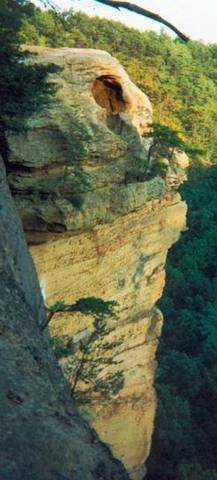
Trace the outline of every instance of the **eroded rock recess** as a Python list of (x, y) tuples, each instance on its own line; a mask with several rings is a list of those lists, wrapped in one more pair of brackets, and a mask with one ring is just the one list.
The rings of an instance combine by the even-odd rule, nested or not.
[[(152, 118), (150, 101), (130, 80), (118, 61), (103, 51), (83, 49), (66, 49), (34, 48), (36, 62), (53, 63), (61, 68), (50, 78), (55, 86), (55, 94), (47, 107), (29, 120), (28, 130), (21, 135), (10, 135), (9, 139), (11, 151), (8, 170), (9, 183), (25, 229), (40, 280), (44, 297), (48, 306), (61, 299), (70, 304), (81, 298), (93, 296), (118, 302), (118, 317), (110, 337), (119, 341), (112, 353), (124, 372), (124, 384), (120, 390), (106, 399), (94, 394), (90, 397), (91, 422), (102, 440), (109, 445), (114, 455), (123, 462), (132, 479), (141, 480), (144, 475), (144, 463), (150, 450), (156, 404), (153, 382), (155, 367), (155, 354), (162, 325), (162, 315), (156, 307), (157, 300), (161, 297), (165, 279), (164, 269), (167, 252), (185, 227), (186, 206), (176, 189), (185, 178), (184, 170), (189, 162), (182, 152), (175, 152), (163, 176), (159, 173), (151, 176), (148, 155), (151, 139), (142, 136), (148, 131)], [(51, 325), (51, 335), (56, 336), (70, 336), (75, 342), (91, 330), (90, 318), (83, 315), (54, 315)], [(111, 371), (117, 367), (111, 365)]]

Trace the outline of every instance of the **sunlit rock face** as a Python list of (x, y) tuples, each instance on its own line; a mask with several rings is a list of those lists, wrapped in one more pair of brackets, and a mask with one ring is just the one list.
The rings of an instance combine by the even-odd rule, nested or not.
[[(147, 164), (149, 141), (141, 136), (148, 130), (151, 120), (151, 107), (148, 99), (130, 80), (120, 64), (106, 52), (84, 49), (61, 49), (37, 48), (35, 62), (54, 63), (61, 68), (51, 78), (56, 88), (56, 92), (49, 106), (29, 120), (29, 130), (22, 135), (10, 135), (9, 181), (24, 225), (41, 282), (42, 291), (48, 305), (60, 300), (71, 303), (81, 298), (92, 296), (118, 302), (118, 319), (114, 322), (111, 339), (119, 342), (112, 351), (113, 358), (119, 362), (124, 372), (124, 386), (110, 398), (103, 398), (92, 394), (88, 408), (92, 411), (91, 422), (103, 440), (109, 444), (113, 452), (124, 464), (133, 479), (140, 480), (144, 475), (144, 463), (150, 450), (156, 404), (153, 382), (155, 367), (155, 355), (162, 324), (162, 315), (156, 307), (157, 300), (161, 297), (165, 279), (164, 268), (167, 252), (185, 227), (186, 206), (176, 189), (185, 178), (184, 169), (188, 161), (177, 152), (168, 166), (166, 175), (147, 179)], [(91, 329), (90, 319), (81, 315), (71, 315), (61, 314), (54, 317), (51, 324), (51, 331), (54, 336), (67, 335), (73, 337), (75, 341)], [(118, 368), (111, 364), (110, 370)]]

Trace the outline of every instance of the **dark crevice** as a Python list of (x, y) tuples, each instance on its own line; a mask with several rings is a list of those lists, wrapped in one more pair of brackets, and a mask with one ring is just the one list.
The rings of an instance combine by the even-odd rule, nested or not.
[(126, 110), (126, 101), (124, 100), (123, 91), (122, 87), (115, 77), (111, 75), (103, 75), (95, 79), (92, 90), (92, 92), (95, 100), (97, 104), (106, 109), (108, 116), (112, 115), (116, 115)]

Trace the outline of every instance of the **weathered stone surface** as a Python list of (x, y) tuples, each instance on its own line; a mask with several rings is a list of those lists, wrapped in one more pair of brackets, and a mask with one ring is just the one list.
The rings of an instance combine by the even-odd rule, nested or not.
[[(121, 340), (121, 344), (114, 353), (115, 358), (122, 361), (120, 368), (124, 370), (125, 382), (124, 387), (114, 399), (106, 404), (94, 399), (93, 408), (97, 415), (91, 421), (103, 440), (109, 443), (114, 453), (124, 462), (133, 478), (143, 478), (143, 464), (149, 453), (156, 404), (153, 386), (153, 378), (155, 366), (155, 353), (162, 323), (161, 315), (154, 308), (156, 301), (160, 298), (164, 284), (164, 264), (168, 248), (178, 239), (180, 230), (185, 224), (186, 206), (181, 201), (178, 193), (160, 201), (155, 200), (146, 204), (143, 208), (117, 219), (112, 225), (100, 225), (89, 231), (73, 237), (64, 235), (59, 238), (55, 235), (46, 243), (32, 247), (32, 252), (40, 277), (48, 305), (62, 299), (70, 303), (87, 296), (94, 296), (109, 300), (117, 300), (119, 305), (118, 311), (119, 319), (116, 324), (114, 338)], [(78, 316), (65, 317), (61, 315), (55, 317), (52, 323), (52, 332), (54, 336), (63, 335), (75, 336), (78, 332), (85, 332), (89, 325), (89, 320)]]
[[(143, 205), (144, 200), (162, 195), (165, 190), (164, 185), (160, 178), (145, 183), (127, 180), (132, 170), (138, 173), (140, 168), (144, 168), (147, 156), (147, 149), (141, 140), (141, 136), (151, 119), (151, 106), (146, 96), (132, 83), (119, 63), (105, 52), (83, 49), (57, 49), (41, 48), (35, 61), (46, 63), (56, 63), (62, 70), (51, 78), (57, 89), (56, 95), (49, 108), (44, 110), (29, 121), (28, 131), (18, 137), (12, 134), (9, 139), (11, 149), (9, 181), (15, 195), (18, 207), (26, 230), (78, 231), (93, 227), (99, 223), (112, 222), (116, 217)], [(79, 210), (73, 205), (79, 200), (84, 203)], [(119, 112), (115, 105), (115, 97), (122, 105)], [(103, 92), (95, 88), (96, 81), (100, 84)], [(24, 170), (17, 172), (18, 167)]]
[(4, 165), (0, 155), (0, 217), (1, 221), (0, 238), (0, 273), (7, 272), (8, 275), (16, 281), (23, 293), (25, 300), (35, 317), (36, 321), (40, 324), (44, 322), (45, 315), (42, 296), (39, 288), (38, 287), (38, 280), (34, 266), (30, 255), (26, 246), (26, 242), (23, 231), (21, 222), (17, 214), (16, 208), (11, 196), (7, 183)]
[(48, 339), (43, 336), (39, 328), (39, 322), (43, 321), (43, 303), (35, 270), (29, 254), (18, 216), (7, 186), (3, 165), (0, 160), (0, 287), (1, 291), (0, 302), (0, 422), (1, 426), (0, 445), (0, 478), (6, 480), (95, 480), (101, 478), (109, 480), (130, 479), (121, 464), (113, 458), (108, 448), (100, 442), (97, 436), (77, 413), (70, 397), (69, 390), (54, 359)]
[[(91, 399), (90, 410), (95, 411), (91, 421), (104, 441), (108, 442), (115, 455), (123, 461), (133, 479), (142, 479), (144, 474), (144, 462), (149, 454), (156, 403), (153, 381), (155, 366), (155, 354), (162, 323), (162, 316), (155, 306), (162, 293), (165, 280), (164, 267), (168, 249), (179, 237), (180, 232), (185, 226), (186, 207), (176, 190), (185, 177), (182, 167), (186, 166), (175, 155), (168, 167), (166, 178), (162, 178), (158, 175), (148, 181), (146, 177), (149, 144), (142, 136), (151, 121), (151, 108), (147, 97), (134, 86), (118, 62), (105, 52), (91, 50), (57, 49), (40, 48), (35, 61), (58, 64), (62, 69), (52, 78), (58, 88), (50, 107), (30, 120), (28, 132), (21, 136), (10, 136), (11, 154), (9, 180), (26, 232), (39, 275), (44, 296), (49, 305), (60, 299), (71, 303), (83, 297), (92, 296), (118, 301), (118, 319), (110, 338), (120, 340), (120, 345), (114, 349), (113, 356), (120, 361), (125, 377), (124, 387), (110, 400), (104, 401), (95, 395)], [(76, 341), (80, 333), (85, 336), (91, 328), (90, 319), (80, 316), (55, 315), (51, 325), (52, 335), (69, 335)], [(75, 205), (76, 199), (80, 205)]]

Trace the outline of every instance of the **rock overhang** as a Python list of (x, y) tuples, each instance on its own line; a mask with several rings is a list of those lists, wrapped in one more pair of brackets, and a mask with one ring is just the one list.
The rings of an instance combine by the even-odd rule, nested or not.
[[(54, 49), (36, 46), (32, 51), (38, 54), (31, 61), (59, 66), (58, 71), (50, 76), (50, 80), (56, 87), (56, 92), (48, 107), (31, 117), (28, 122), (28, 130), (23, 134), (9, 136), (11, 150), (9, 176), (10, 185), (30, 243), (36, 243), (31, 249), (48, 305), (62, 299), (72, 303), (85, 295), (118, 301), (120, 316), (114, 334), (122, 341), (121, 354), (125, 371), (125, 387), (112, 403), (95, 405), (97, 414), (93, 424), (104, 440), (110, 444), (115, 454), (123, 461), (133, 478), (140, 479), (144, 473), (143, 463), (149, 452), (156, 404), (153, 380), (155, 365), (155, 354), (163, 318), (154, 306), (161, 295), (165, 280), (164, 266), (168, 249), (178, 238), (181, 230), (185, 228), (186, 206), (176, 191), (182, 176), (185, 159), (174, 157), (169, 165), (167, 178), (158, 175), (148, 180), (133, 170), (139, 165), (144, 167), (149, 147), (142, 136), (151, 122), (151, 108), (149, 100), (130, 80), (118, 61), (105, 52), (86, 49)], [(78, 327), (77, 319), (59, 318), (52, 325), (53, 335), (66, 331), (72, 337)], [(79, 331), (86, 328), (86, 318), (79, 319)], [(126, 421), (129, 433), (126, 437)]]
[[(49, 100), (49, 104), (29, 119), (26, 132), (18, 134), (9, 134), (10, 151), (9, 166), (9, 182), (17, 203), (25, 228), (45, 231), (74, 230), (77, 223), (79, 231), (104, 221), (113, 221), (120, 208), (119, 202), (124, 197), (123, 209), (130, 210), (131, 197), (135, 198), (133, 208), (140, 206), (142, 197), (147, 198), (150, 191), (158, 196), (160, 190), (164, 192), (163, 182), (158, 179), (154, 189), (143, 182), (138, 182), (138, 178), (128, 180), (129, 171), (137, 169), (137, 163), (144, 168), (147, 157), (148, 145), (141, 136), (151, 123), (152, 108), (147, 96), (134, 85), (119, 62), (108, 53), (100, 50), (36, 47), (27, 47), (33, 55), (27, 61), (36, 64), (54, 65), (58, 67), (58, 71), (49, 75), (49, 81), (53, 84), (55, 93)], [(88, 214), (96, 204), (101, 205), (101, 212)]]

